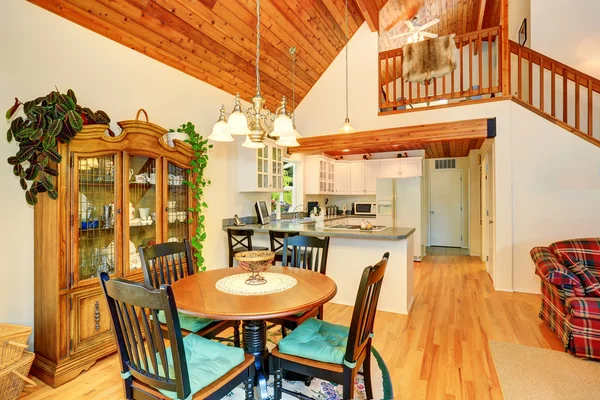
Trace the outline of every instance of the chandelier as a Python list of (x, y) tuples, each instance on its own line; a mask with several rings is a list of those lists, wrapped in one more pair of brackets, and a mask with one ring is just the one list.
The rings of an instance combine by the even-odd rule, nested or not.
[(208, 139), (221, 142), (230, 142), (234, 140), (232, 135), (247, 136), (242, 146), (250, 148), (265, 148), (264, 139), (268, 137), (273, 138), (279, 138), (275, 144), (288, 147), (299, 146), (296, 140), (296, 133), (294, 125), (287, 111), (287, 101), (284, 95), (280, 105), (274, 114), (264, 107), (266, 101), (260, 94), (260, 71), (259, 67), (260, 53), (260, 0), (256, 1), (257, 22), (256, 60), (255, 66), (256, 70), (256, 94), (251, 100), (251, 106), (245, 110), (241, 103), (239, 93), (236, 94), (233, 110), (228, 118), (224, 104), (220, 110), (220, 115)]

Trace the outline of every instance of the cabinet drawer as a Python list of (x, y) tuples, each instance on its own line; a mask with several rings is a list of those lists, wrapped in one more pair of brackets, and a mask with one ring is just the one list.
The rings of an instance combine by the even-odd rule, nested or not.
[(71, 294), (71, 304), (72, 308), (71, 313), (71, 353), (75, 353), (84, 350), (90, 346), (94, 346), (104, 341), (112, 342), (114, 339), (110, 318), (110, 312), (107, 304), (101, 289), (97, 287), (76, 292)]

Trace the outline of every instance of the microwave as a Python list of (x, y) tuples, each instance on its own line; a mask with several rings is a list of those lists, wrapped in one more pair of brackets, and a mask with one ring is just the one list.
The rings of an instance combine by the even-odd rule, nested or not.
[(377, 204), (375, 203), (363, 202), (357, 202), (355, 203), (354, 204), (354, 214), (357, 215), (373, 215), (377, 214)]

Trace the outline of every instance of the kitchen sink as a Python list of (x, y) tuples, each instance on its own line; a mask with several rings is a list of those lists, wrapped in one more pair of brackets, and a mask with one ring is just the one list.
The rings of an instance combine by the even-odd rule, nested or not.
[[(325, 229), (335, 230), (356, 231), (360, 231), (360, 225), (349, 225), (340, 224), (336, 225), (326, 226)], [(368, 232), (377, 232), (385, 230), (387, 228), (386, 226), (382, 226), (374, 225), (372, 230), (368, 230)]]
[(298, 224), (307, 224), (314, 223), (314, 221), (312, 218), (308, 217), (304, 217), (304, 218), (291, 219), (287, 220), (282, 220), (278, 221), (279, 223)]

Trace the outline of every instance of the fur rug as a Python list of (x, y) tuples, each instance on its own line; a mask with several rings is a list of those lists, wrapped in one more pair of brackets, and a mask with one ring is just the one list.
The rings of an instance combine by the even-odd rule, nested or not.
[(454, 39), (455, 34), (451, 35), (409, 44), (403, 46), (403, 78), (405, 82), (423, 83), (434, 78), (440, 78), (453, 72), (457, 66), (455, 59), (457, 47)]

